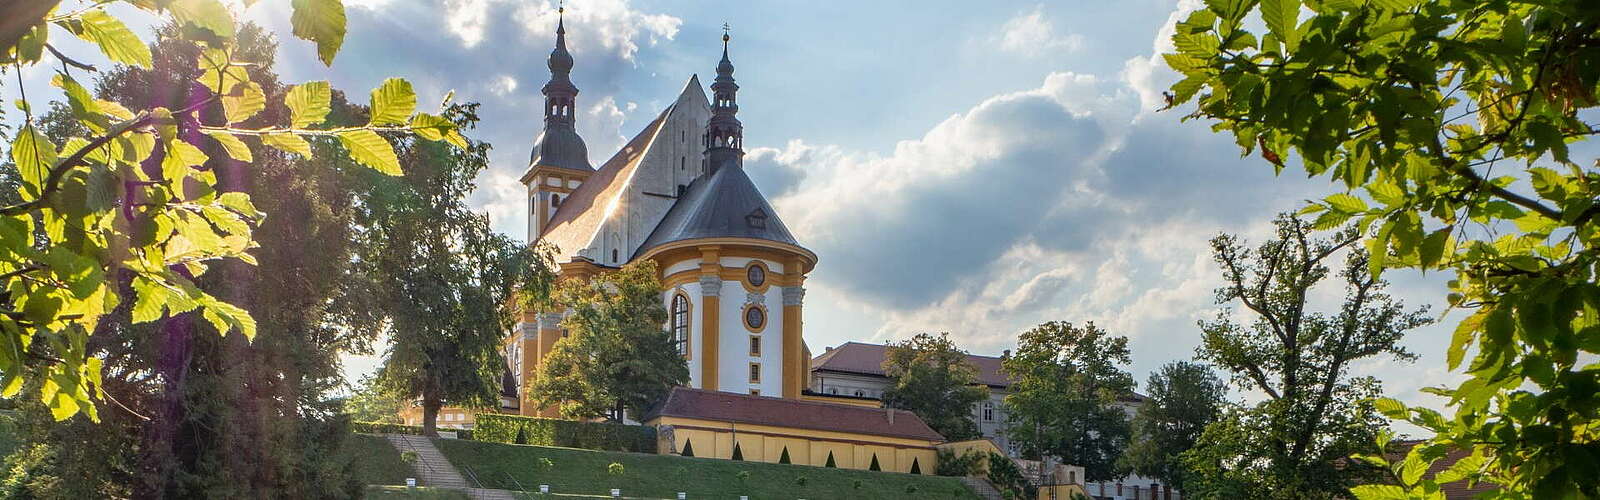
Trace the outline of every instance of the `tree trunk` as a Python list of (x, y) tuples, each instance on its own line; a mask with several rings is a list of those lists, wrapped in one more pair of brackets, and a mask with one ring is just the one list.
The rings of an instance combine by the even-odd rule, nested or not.
[(423, 415), (422, 432), (424, 436), (433, 437), (437, 437), (437, 419), (438, 413), (442, 405), (442, 401), (436, 390), (425, 390), (423, 397)]

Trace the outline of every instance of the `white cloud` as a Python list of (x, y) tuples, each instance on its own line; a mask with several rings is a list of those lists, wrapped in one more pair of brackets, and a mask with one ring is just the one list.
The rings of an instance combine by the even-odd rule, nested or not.
[[(666, 14), (647, 14), (631, 8), (625, 0), (594, 0), (568, 6), (565, 15), (567, 30), (568, 45), (575, 54), (598, 47), (604, 51), (631, 61), (642, 43), (652, 45), (675, 37), (683, 20)], [(557, 22), (558, 13), (555, 7), (545, 2), (526, 4), (516, 10), (514, 16), (516, 22), (525, 28), (525, 34), (538, 40), (548, 40)]]
[(484, 39), (486, 25), (489, 15), (490, 0), (445, 0), (444, 5), (446, 11), (445, 16), (446, 25), (449, 30), (460, 38), (464, 46), (470, 48), (475, 46)]
[(997, 40), (1001, 49), (1029, 56), (1058, 51), (1074, 51), (1080, 49), (1084, 42), (1083, 36), (1078, 34), (1058, 35), (1052, 23), (1044, 17), (1042, 5), (1029, 12), (1016, 16), (1005, 23)]
[(500, 96), (504, 96), (515, 92), (519, 84), (516, 78), (509, 75), (502, 75), (495, 79), (490, 89), (492, 93)]
[[(642, 44), (651, 45), (674, 38), (683, 20), (666, 14), (650, 14), (633, 9), (626, 0), (595, 0), (567, 6), (565, 15), (568, 45), (574, 54), (597, 49), (631, 61)], [(473, 48), (487, 38), (504, 39), (488, 35), (493, 30), (507, 29), (518, 32), (522, 40), (547, 46), (551, 42), (558, 17), (557, 6), (548, 1), (528, 2), (509, 0), (444, 0), (446, 27), (468, 48)], [(361, 0), (381, 2), (389, 0)]]

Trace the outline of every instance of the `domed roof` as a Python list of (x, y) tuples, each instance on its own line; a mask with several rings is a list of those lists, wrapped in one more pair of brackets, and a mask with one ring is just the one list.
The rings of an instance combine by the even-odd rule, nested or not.
[(573, 128), (566, 126), (548, 126), (536, 140), (528, 166), (551, 166), (576, 170), (593, 170), (588, 158), (586, 145)]
[(695, 180), (664, 217), (636, 254), (641, 255), (652, 248), (682, 240), (729, 237), (756, 239), (800, 246), (770, 205), (741, 167), (735, 163), (714, 169), (714, 173)]

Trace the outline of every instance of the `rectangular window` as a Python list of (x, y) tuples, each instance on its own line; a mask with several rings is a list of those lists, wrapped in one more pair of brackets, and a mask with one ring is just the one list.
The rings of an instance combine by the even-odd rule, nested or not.
[(761, 339), (757, 336), (751, 336), (750, 339), (749, 350), (750, 356), (755, 357), (761, 356)]
[(752, 383), (761, 383), (761, 374), (760, 369), (761, 367), (759, 363), (750, 363), (749, 382)]
[(994, 411), (994, 402), (987, 401), (982, 403), (982, 420), (986, 422), (991, 422), (995, 420)]

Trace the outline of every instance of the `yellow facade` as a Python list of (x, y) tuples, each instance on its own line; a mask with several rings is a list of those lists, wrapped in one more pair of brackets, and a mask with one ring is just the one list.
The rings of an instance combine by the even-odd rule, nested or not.
[(909, 438), (726, 422), (678, 417), (664, 416), (645, 423), (659, 427), (659, 448), (661, 454), (682, 454), (687, 447), (695, 457), (733, 459), (736, 445), (743, 460), (778, 464), (786, 450), (792, 465), (826, 466), (830, 453), (837, 468), (867, 470), (875, 457), (881, 471), (911, 473), (914, 464), (919, 474), (932, 475), (936, 468), (937, 455), (934, 441)]

